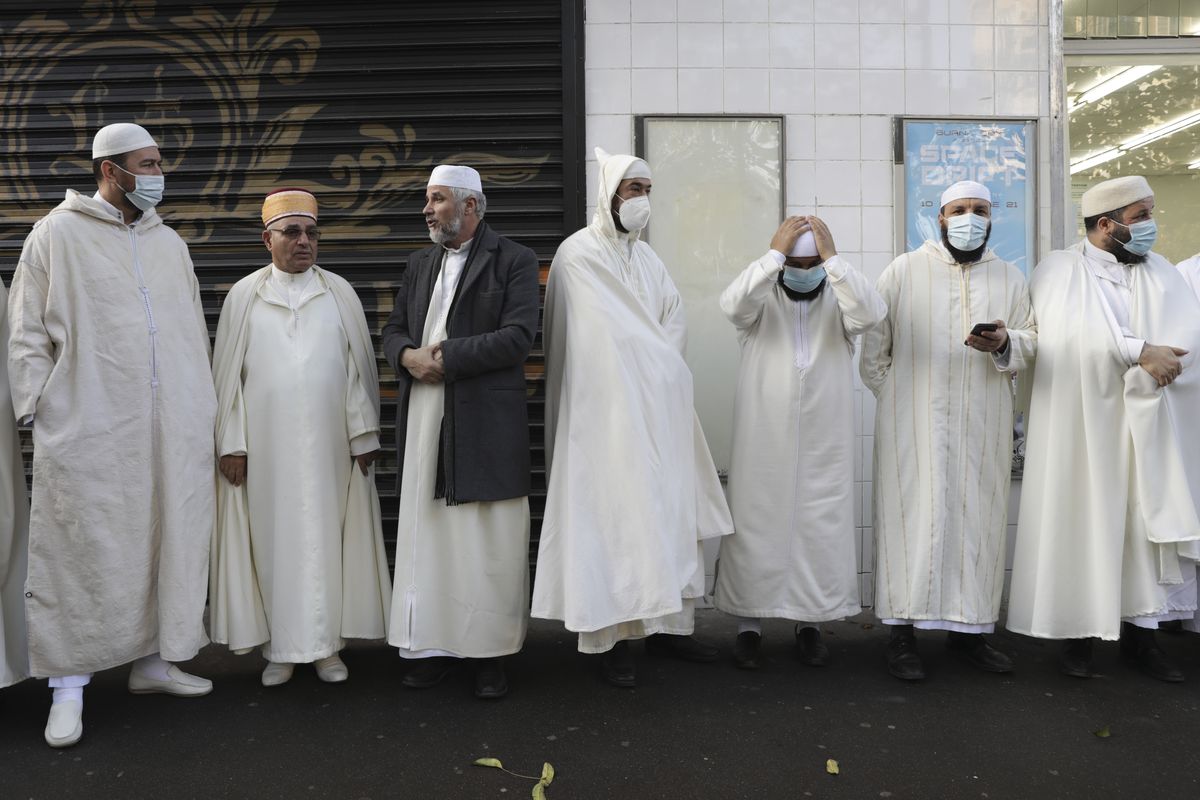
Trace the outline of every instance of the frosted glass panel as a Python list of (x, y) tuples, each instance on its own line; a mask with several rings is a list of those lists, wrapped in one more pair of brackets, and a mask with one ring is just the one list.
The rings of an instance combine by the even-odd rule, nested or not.
[(739, 355), (734, 327), (719, 310), (718, 297), (738, 273), (768, 250), (770, 241), (783, 216), (783, 126), (781, 118), (736, 118), (645, 117), (638, 149), (653, 169), (652, 214), (647, 240), (663, 260), (682, 295), (688, 323), (688, 362), (694, 377), (696, 407), (718, 470), (729, 470), (734, 390)]

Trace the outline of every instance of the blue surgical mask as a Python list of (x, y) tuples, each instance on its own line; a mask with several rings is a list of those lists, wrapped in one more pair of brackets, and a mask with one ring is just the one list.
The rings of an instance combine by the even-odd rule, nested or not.
[(117, 168), (135, 178), (135, 190), (125, 192), (127, 199), (136, 207), (145, 213), (155, 207), (163, 199), (165, 184), (165, 178), (161, 175), (146, 175), (131, 173), (113, 162)]
[(972, 213), (948, 217), (947, 222), (947, 238), (952, 245), (959, 250), (968, 252), (976, 249), (983, 245), (987, 237), (989, 222), (988, 218)]
[(1157, 225), (1155, 219), (1149, 219), (1128, 226), (1121, 223), (1115, 223), (1130, 230), (1131, 237), (1128, 242), (1120, 242), (1126, 251), (1134, 255), (1143, 256), (1150, 252), (1156, 242), (1157, 234)]
[(816, 289), (826, 277), (826, 272), (823, 266), (818, 266), (807, 269), (787, 266), (783, 268), (783, 282), (786, 287), (798, 293), (807, 293)]

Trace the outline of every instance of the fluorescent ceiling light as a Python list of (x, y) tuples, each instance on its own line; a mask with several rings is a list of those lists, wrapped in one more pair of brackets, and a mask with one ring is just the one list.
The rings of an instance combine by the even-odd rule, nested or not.
[[(1119, 145), (1091, 155), (1071, 164), (1070, 171), (1072, 175), (1119, 157), (1126, 153), (1177, 133), (1200, 123), (1200, 109), (1173, 121), (1142, 132), (1126, 140)], [(1200, 169), (1200, 160), (1189, 165), (1189, 169)]]
[(1144, 132), (1122, 143), (1120, 147), (1125, 150), (1132, 150), (1173, 134), (1200, 123), (1200, 111), (1195, 111), (1174, 121)]
[(1110, 77), (1087, 90), (1078, 96), (1069, 110), (1073, 112), (1086, 104), (1094, 102), (1160, 69), (1163, 65), (1139, 65), (1130, 67)]
[(1084, 159), (1075, 163), (1070, 166), (1070, 174), (1075, 174), (1119, 157), (1123, 152), (1118, 146), (1096, 154), (1091, 155)]

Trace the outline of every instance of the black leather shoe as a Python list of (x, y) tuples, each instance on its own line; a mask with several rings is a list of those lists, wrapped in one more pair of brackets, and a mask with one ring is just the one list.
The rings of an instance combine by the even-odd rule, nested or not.
[(1092, 658), (1094, 638), (1068, 640), (1060, 659), (1060, 671), (1065, 675), (1085, 679), (1094, 677), (1092, 666)]
[(1008, 656), (992, 647), (982, 634), (972, 634), (950, 631), (947, 637), (947, 649), (964, 654), (969, 662), (977, 668), (983, 671), (1002, 674), (1012, 672), (1014, 668), (1013, 662)]
[(1155, 630), (1145, 629), (1123, 622), (1120, 640), (1120, 647), (1122, 655), (1147, 675), (1158, 680), (1175, 683), (1183, 682), (1185, 678), (1183, 673), (1156, 644)]
[(645, 643), (646, 652), (650, 655), (675, 658), (688, 661), (706, 663), (715, 661), (721, 656), (718, 648), (698, 641), (690, 636), (663, 634), (655, 634), (646, 638)]
[(909, 681), (916, 681), (923, 680), (925, 676), (922, 662), (917, 651), (916, 640), (910, 628), (909, 632), (900, 634), (893, 633), (887, 648), (887, 663), (889, 673), (900, 680)]
[(736, 666), (742, 669), (753, 670), (757, 669), (761, 666), (760, 651), (761, 635), (754, 631), (745, 631), (737, 635), (733, 648), (733, 658)]
[(612, 649), (603, 655), (602, 668), (604, 679), (612, 685), (622, 688), (631, 688), (636, 686), (636, 668), (632, 652), (629, 647), (627, 641), (621, 641), (616, 643)]
[(435, 687), (443, 680), (458, 659), (447, 657), (431, 657), (416, 660), (417, 662), (402, 679), (402, 685), (409, 688), (422, 689)]
[(475, 696), (482, 699), (497, 699), (505, 696), (508, 691), (508, 685), (502, 659), (498, 658), (477, 660), (475, 676)]
[(829, 648), (822, 642), (819, 628), (810, 626), (804, 628), (797, 625), (795, 629), (795, 635), (797, 647), (797, 654), (801, 662), (809, 666), (820, 667), (826, 666), (829, 662)]

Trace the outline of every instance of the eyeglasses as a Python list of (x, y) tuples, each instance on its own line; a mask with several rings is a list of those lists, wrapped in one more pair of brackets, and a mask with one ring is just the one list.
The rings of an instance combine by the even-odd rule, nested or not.
[(299, 239), (301, 233), (305, 234), (309, 240), (315, 241), (319, 241), (321, 233), (318, 227), (314, 226), (303, 228), (296, 225), (292, 225), (285, 228), (267, 228), (267, 230), (280, 233), (287, 239), (291, 241), (295, 241)]

